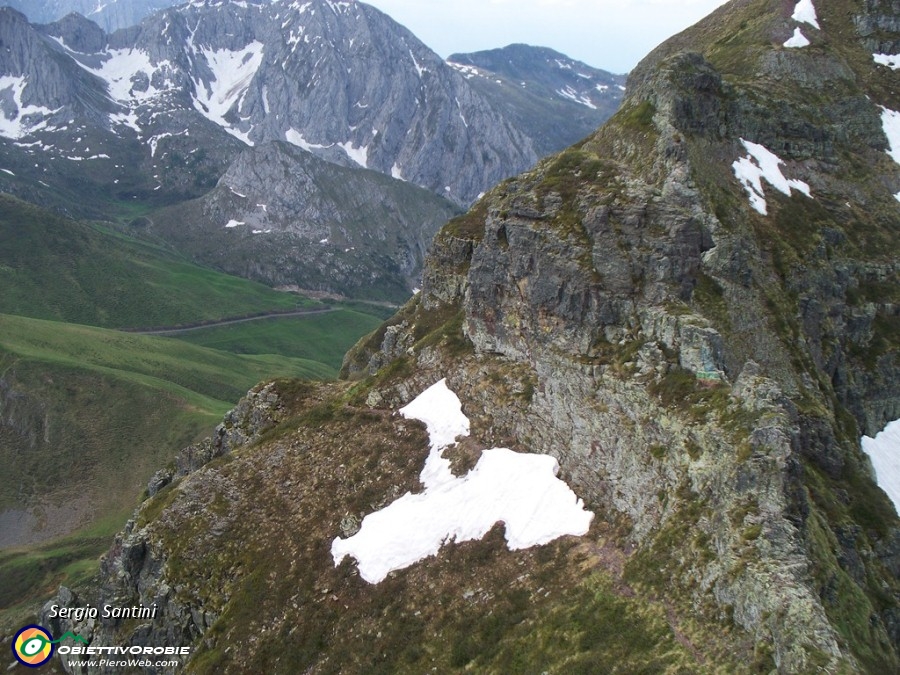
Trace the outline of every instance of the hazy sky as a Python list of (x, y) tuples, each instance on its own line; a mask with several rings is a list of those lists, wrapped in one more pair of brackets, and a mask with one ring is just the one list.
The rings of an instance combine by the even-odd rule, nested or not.
[(550, 47), (593, 66), (618, 73), (627, 72), (656, 45), (702, 18), (727, 0), (362, 0), (380, 9), (405, 26), (443, 58), (454, 52), (468, 52), (500, 47), (517, 42)]

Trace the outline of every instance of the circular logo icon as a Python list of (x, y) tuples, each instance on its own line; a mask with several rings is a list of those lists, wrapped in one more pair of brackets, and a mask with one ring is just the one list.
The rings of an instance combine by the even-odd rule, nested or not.
[(29, 625), (19, 630), (12, 642), (12, 650), (15, 657), (20, 663), (28, 667), (38, 667), (45, 664), (52, 656), (54, 649), (51, 634), (41, 626), (35, 625)]

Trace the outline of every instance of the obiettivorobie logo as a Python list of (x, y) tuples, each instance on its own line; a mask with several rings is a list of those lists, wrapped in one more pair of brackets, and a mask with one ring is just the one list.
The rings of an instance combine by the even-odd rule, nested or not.
[(57, 640), (53, 640), (52, 635), (43, 627), (36, 625), (28, 625), (19, 630), (12, 641), (12, 651), (18, 662), (27, 667), (35, 668), (43, 665), (49, 661), (53, 654), (55, 645), (70, 638), (77, 642), (88, 644), (88, 640), (69, 631)]
[[(36, 668), (46, 664), (56, 651), (59, 655), (91, 658), (98, 656), (105, 657), (95, 664), (101, 667), (148, 667), (154, 664), (175, 667), (181, 663), (175, 657), (189, 657), (192, 650), (191, 646), (177, 647), (140, 646), (91, 646), (86, 638), (68, 631), (55, 641), (48, 630), (38, 625), (30, 625), (18, 630), (12, 642), (12, 651), (17, 661), (26, 667)], [(61, 645), (56, 650), (56, 645), (70, 638), (76, 645)], [(111, 660), (116, 657), (128, 656), (128, 660)], [(160, 657), (169, 657), (168, 661), (160, 661)], [(129, 657), (143, 657), (140, 661)]]

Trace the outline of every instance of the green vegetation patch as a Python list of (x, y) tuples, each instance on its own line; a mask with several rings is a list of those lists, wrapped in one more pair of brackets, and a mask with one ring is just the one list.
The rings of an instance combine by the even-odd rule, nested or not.
[(345, 354), (361, 337), (376, 329), (382, 321), (380, 317), (368, 312), (340, 308), (330, 313), (298, 317), (275, 318), (217, 327), (204, 328), (173, 336), (185, 342), (213, 349), (239, 354), (274, 354), (323, 363), (335, 372), (339, 370)]
[(270, 311), (283, 311), (317, 304), (293, 295), (277, 292), (263, 285), (197, 266), (167, 249), (88, 224), (69, 220), (5, 195), (0, 196), (0, 312), (114, 328), (169, 326)]

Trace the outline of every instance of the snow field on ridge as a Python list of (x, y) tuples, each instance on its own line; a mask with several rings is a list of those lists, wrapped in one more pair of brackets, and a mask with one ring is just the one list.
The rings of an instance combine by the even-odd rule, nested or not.
[(593, 516), (569, 487), (556, 477), (560, 467), (555, 458), (547, 455), (517, 453), (505, 448), (485, 450), (474, 469), (462, 477), (453, 477), (449, 461), (442, 456), (442, 451), (454, 443), (457, 437), (469, 435), (469, 420), (462, 412), (459, 400), (442, 379), (400, 411), (404, 417), (425, 422), (430, 441), (430, 452), (420, 478), (426, 490), (418, 494), (408, 493), (383, 509), (366, 517), (359, 532), (347, 539), (335, 538), (331, 550), (336, 567), (348, 554), (357, 560), (361, 578), (372, 584), (379, 583), (392, 571), (406, 568), (438, 552), (446, 542), (480, 540), (498, 522), (504, 522), (508, 549), (517, 550), (548, 543), (564, 535), (582, 536), (587, 533)]

